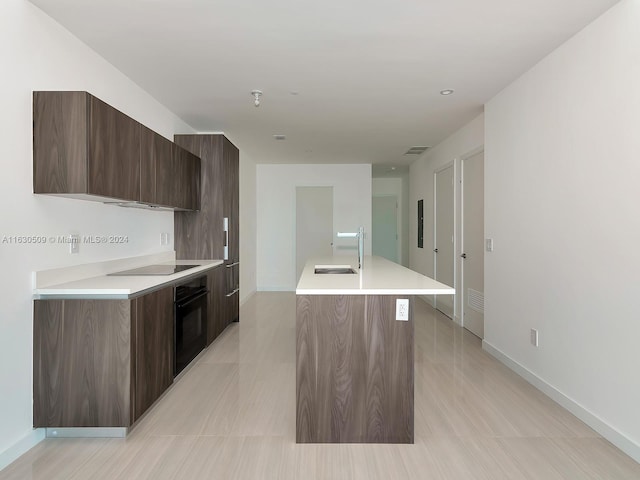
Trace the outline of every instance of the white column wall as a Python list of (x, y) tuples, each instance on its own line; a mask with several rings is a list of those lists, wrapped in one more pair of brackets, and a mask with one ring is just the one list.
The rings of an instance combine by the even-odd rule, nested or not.
[[(495, 239), (495, 252), (485, 254), (485, 347), (553, 396), (640, 462), (640, 382), (638, 378), (640, 325), (640, 308), (637, 301), (640, 263), (640, 196), (637, 183), (640, 178), (640, 1), (623, 0), (547, 57), (485, 105), (486, 146), (485, 154), (485, 235)], [(539, 348), (529, 342), (530, 328), (539, 330)]]

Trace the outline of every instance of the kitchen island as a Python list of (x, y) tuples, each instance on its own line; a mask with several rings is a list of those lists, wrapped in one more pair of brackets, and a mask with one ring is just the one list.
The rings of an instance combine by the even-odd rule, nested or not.
[[(414, 333), (413, 304), (415, 295), (430, 295), (455, 294), (453, 288), (380, 257), (365, 257), (362, 270), (350, 257), (313, 258), (306, 263), (296, 291), (296, 443), (414, 443)], [(315, 273), (317, 267), (337, 266), (352, 268), (357, 273)]]

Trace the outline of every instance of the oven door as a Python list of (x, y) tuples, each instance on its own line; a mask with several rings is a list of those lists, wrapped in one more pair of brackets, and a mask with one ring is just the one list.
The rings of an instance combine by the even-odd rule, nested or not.
[(207, 296), (209, 292), (205, 284), (187, 288), (176, 287), (176, 292), (174, 333), (175, 345), (174, 378), (206, 347)]

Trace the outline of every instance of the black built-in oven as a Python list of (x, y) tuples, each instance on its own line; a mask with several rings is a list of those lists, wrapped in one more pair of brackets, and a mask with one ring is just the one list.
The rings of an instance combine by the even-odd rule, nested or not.
[(174, 337), (175, 341), (174, 378), (205, 348), (207, 335), (206, 329), (207, 321), (207, 296), (209, 292), (207, 285), (207, 276), (202, 276), (188, 282), (175, 286), (175, 308)]

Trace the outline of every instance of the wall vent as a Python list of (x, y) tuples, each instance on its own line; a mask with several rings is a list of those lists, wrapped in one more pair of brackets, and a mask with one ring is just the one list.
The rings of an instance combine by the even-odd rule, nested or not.
[(412, 147), (411, 147), (406, 151), (404, 155), (419, 155), (423, 153), (428, 149), (431, 147), (429, 146), (414, 146)]
[(467, 298), (467, 305), (472, 309), (480, 313), (484, 314), (484, 296), (483, 292), (480, 292), (469, 288)]
[(286, 136), (283, 134), (277, 134), (273, 135), (273, 138), (278, 141), (281, 141), (286, 139)]

